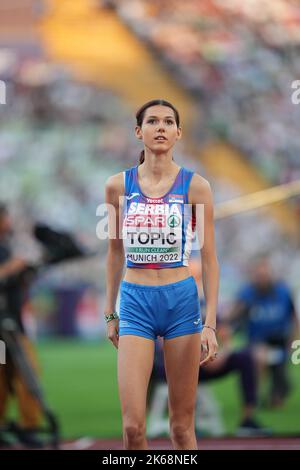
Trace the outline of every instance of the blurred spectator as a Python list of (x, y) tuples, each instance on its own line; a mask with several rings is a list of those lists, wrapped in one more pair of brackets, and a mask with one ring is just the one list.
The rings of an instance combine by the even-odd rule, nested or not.
[(272, 271), (269, 259), (267, 255), (258, 256), (251, 267), (251, 279), (239, 291), (229, 317), (236, 325), (246, 331), (248, 342), (257, 363), (261, 378), (267, 370), (271, 377), (271, 385), (269, 394), (271, 406), (278, 406), (282, 405), (290, 390), (290, 384), (288, 376), (288, 364), (290, 349), (290, 344), (294, 336), (300, 333), (299, 323), (291, 290), (281, 279), (276, 279)]
[[(37, 361), (33, 347), (26, 334), (22, 320), (22, 307), (24, 299), (24, 293), (21, 279), (18, 275), (25, 269), (27, 264), (25, 260), (13, 256), (10, 244), (10, 236), (12, 232), (12, 222), (9, 213), (4, 205), (0, 205), (0, 337), (7, 319), (13, 320), (17, 330), (18, 339), (24, 349), (29, 363), (35, 372), (38, 372)], [(19, 437), (25, 445), (32, 447), (41, 447), (42, 443), (34, 433), (33, 428), (37, 428), (41, 421), (41, 410), (37, 401), (29, 391), (21, 372), (14, 364), (10, 351), (7, 352), (7, 364), (0, 366), (0, 445), (7, 445), (6, 441), (1, 435), (1, 425), (5, 425), (6, 415), (9, 399), (14, 394), (17, 400), (20, 414), (20, 425), (23, 431)]]

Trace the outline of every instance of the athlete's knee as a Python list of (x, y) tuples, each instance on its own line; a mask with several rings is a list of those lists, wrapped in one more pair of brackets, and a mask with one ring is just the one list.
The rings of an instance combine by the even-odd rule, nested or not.
[(124, 436), (126, 437), (127, 441), (136, 443), (141, 441), (145, 438), (146, 432), (146, 427), (145, 423), (137, 422), (139, 421), (132, 421), (124, 424)]
[(186, 423), (181, 422), (177, 421), (175, 421), (170, 423), (170, 430), (171, 436), (173, 440), (180, 444), (184, 444), (186, 442), (190, 440), (194, 433), (194, 425), (192, 422)]

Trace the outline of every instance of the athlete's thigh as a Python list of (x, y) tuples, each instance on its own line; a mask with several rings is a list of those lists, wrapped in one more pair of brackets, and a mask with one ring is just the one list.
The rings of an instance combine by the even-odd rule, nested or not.
[(169, 392), (169, 399), (170, 417), (175, 416), (187, 415), (193, 411), (195, 405), (198, 382), (200, 358), (201, 338), (200, 333), (194, 333), (196, 334), (184, 335), (169, 339), (164, 339), (164, 348), (165, 366)]
[(127, 419), (140, 420), (143, 418), (146, 412), (146, 400), (149, 381), (153, 366), (154, 354), (154, 341), (145, 337), (133, 335), (124, 335), (119, 337), (118, 352), (118, 382), (122, 413), (123, 417)]

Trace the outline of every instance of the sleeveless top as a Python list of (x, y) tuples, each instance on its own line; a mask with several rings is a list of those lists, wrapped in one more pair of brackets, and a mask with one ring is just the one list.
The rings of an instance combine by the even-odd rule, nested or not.
[(192, 212), (192, 205), (188, 203), (188, 193), (190, 182), (194, 172), (185, 168), (181, 167), (172, 186), (166, 194), (159, 198), (150, 198), (143, 194), (138, 182), (138, 165), (123, 171), (125, 192), (122, 213), (122, 234), (127, 267), (155, 269), (170, 268), (182, 266), (188, 266), (196, 222)]

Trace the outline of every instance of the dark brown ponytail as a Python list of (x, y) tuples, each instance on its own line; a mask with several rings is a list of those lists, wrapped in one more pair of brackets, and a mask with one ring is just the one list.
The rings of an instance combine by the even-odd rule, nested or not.
[[(144, 116), (146, 109), (152, 106), (161, 105), (166, 106), (170, 108), (174, 111), (175, 116), (175, 120), (178, 128), (180, 125), (180, 119), (179, 114), (176, 108), (169, 102), (165, 100), (161, 99), (156, 99), (148, 102), (143, 105), (136, 113), (136, 118), (137, 126), (141, 127), (143, 122)], [(139, 160), (139, 164), (143, 163), (145, 159), (145, 154), (143, 149), (140, 154)]]
[(140, 154), (139, 163), (140, 164), (142, 164), (143, 163), (145, 159), (144, 150), (142, 150)]

